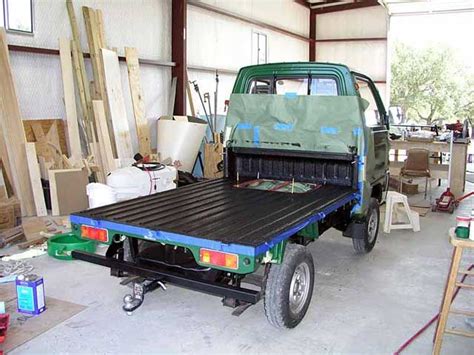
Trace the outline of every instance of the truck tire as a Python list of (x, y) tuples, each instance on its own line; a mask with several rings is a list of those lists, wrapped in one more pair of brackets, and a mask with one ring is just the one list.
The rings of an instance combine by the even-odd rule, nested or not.
[(363, 227), (364, 234), (361, 238), (353, 237), (353, 246), (357, 253), (362, 254), (370, 252), (374, 247), (377, 239), (380, 222), (380, 218), (379, 203), (377, 199), (371, 197), (370, 201), (369, 206), (366, 217), (364, 223), (364, 229)]
[(312, 297), (314, 282), (314, 264), (313, 259), (306, 247), (296, 244), (287, 244), (282, 264), (272, 264), (267, 278), (264, 299), (264, 308), (266, 317), (270, 324), (278, 328), (294, 328), (299, 324), (305, 315), (309, 306)]

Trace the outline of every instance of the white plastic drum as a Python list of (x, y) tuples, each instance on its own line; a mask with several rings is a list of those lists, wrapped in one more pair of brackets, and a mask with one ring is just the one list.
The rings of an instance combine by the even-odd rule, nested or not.
[(94, 208), (102, 206), (111, 204), (117, 202), (117, 194), (114, 189), (104, 184), (96, 183), (89, 183), (86, 188), (89, 201), (89, 208)]

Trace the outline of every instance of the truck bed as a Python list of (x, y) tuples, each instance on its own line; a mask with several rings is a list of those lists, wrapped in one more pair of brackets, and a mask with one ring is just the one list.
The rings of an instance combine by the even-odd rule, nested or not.
[(84, 224), (108, 229), (120, 233), (136, 235), (151, 240), (191, 245), (255, 256), (264, 253), (277, 243), (287, 238), (310, 223), (316, 222), (337, 209), (354, 201), (358, 196), (351, 187), (324, 185), (313, 191), (296, 194), (235, 187), (229, 179), (218, 179), (198, 183), (154, 195), (142, 197), (76, 213), (71, 215), (71, 222), (75, 224)]

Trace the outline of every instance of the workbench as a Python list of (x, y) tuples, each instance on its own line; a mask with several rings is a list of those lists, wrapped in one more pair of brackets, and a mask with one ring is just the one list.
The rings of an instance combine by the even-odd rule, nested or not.
[[(433, 153), (449, 153), (450, 149), (450, 144), (446, 142), (427, 142), (400, 140), (390, 140), (390, 159), (390, 175), (394, 176), (398, 176), (407, 154), (400, 155), (398, 151), (403, 150), (407, 151), (414, 148), (425, 149)], [(457, 198), (463, 195), (465, 183), (468, 143), (460, 142), (458, 143), (454, 142), (453, 147), (451, 177), (451, 190)], [(435, 162), (432, 158), (430, 162), (431, 177), (435, 179), (448, 179), (449, 169), (449, 165)], [(403, 160), (398, 159), (403, 156)]]

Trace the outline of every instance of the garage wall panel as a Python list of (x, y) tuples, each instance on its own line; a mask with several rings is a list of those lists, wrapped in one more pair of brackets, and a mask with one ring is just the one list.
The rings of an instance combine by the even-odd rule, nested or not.
[(380, 81), (384, 81), (386, 77), (386, 43), (381, 41), (365, 41), (363, 42), (323, 42), (317, 44), (317, 61), (342, 63), (347, 65), (352, 69), (360, 72), (369, 76), (374, 80)]
[(352, 10), (323, 14), (317, 16), (316, 27), (317, 39), (323, 39), (358, 38), (386, 37), (388, 25), (386, 10), (381, 6), (374, 6), (374, 7)]
[[(215, 73), (192, 70), (192, 66), (231, 70), (236, 72), (242, 67), (252, 65), (252, 32), (264, 33), (267, 37), (267, 62), (308, 61), (308, 42), (222, 15), (188, 4), (187, 35), (187, 53), (190, 79), (198, 80), (202, 92), (214, 92), (215, 82)], [(206, 4), (221, 8), (239, 15), (252, 18), (308, 36), (309, 28), (309, 10), (291, 1), (279, 1), (253, 0), (231, 1), (205, 0)], [(224, 100), (229, 98), (236, 75), (222, 74), (219, 90), (218, 114), (224, 114)]]
[(292, 0), (201, 0), (200, 2), (226, 10), (234, 13), (270, 24), (302, 35), (307, 36), (309, 32), (309, 10)]
[[(112, 48), (117, 46), (119, 54), (124, 54), (123, 46), (135, 46), (143, 58), (169, 60), (171, 55), (171, 44), (170, 40), (171, 26), (171, 0), (74, 0), (73, 2), (81, 35), (81, 44), (84, 51), (88, 49), (81, 7), (87, 6), (97, 9), (101, 9), (103, 13), (104, 25), (107, 44)], [(58, 36), (65, 36), (72, 37), (65, 0), (42, 0), (33, 2), (34, 6), (34, 36), (13, 34), (8, 35), (9, 43), (21, 45), (54, 48), (58, 48)]]
[(338, 41), (316, 42), (316, 61), (341, 63), (347, 65), (352, 69), (367, 75), (375, 80), (381, 96), (386, 104), (388, 100), (388, 92), (386, 83), (388, 75), (388, 59), (387, 40), (380, 40), (374, 41), (368, 39), (375, 38), (388, 38), (388, 16), (385, 9), (381, 5), (372, 7), (316, 15), (316, 40), (345, 39), (349, 41)]

